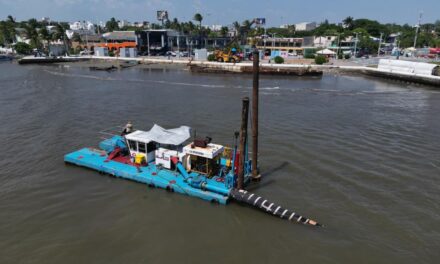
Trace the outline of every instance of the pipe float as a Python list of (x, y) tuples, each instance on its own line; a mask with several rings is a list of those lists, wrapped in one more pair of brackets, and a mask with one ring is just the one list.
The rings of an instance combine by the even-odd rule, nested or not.
[(323, 226), (315, 221), (311, 219), (302, 216), (294, 212), (277, 205), (274, 203), (270, 202), (266, 199), (244, 190), (232, 189), (229, 195), (235, 200), (239, 202), (248, 204), (261, 210), (279, 217), (290, 221), (295, 221), (306, 225), (319, 226)]

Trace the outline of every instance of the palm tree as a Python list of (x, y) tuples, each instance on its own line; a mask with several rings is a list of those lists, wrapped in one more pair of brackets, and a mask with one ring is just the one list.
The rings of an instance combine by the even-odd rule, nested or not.
[(239, 22), (238, 21), (234, 21), (232, 25), (233, 25), (236, 35), (237, 36), (239, 36), (241, 28), (241, 26)]
[(202, 23), (203, 17), (200, 13), (196, 13), (193, 18), (193, 20), (197, 21), (198, 22), (199, 22), (200, 31), (202, 28)]
[(30, 38), (30, 45), (34, 48), (40, 48), (41, 43), (40, 42), (37, 30), (36, 29), (36, 28), (31, 25), (27, 25), (25, 29), (26, 31), (26, 35), (29, 40)]
[(199, 21), (199, 49), (202, 42), (202, 22), (203, 18), (201, 14), (200, 13), (196, 13), (194, 16), (193, 20), (197, 21), (198, 23)]
[(45, 26), (43, 26), (39, 32), (40, 38), (45, 41), (46, 41), (47, 49), (49, 52), (49, 44), (51, 37), (50, 33), (49, 32)]
[(344, 25), (347, 29), (352, 30), (354, 26), (354, 21), (353, 17), (349, 16), (342, 21)]
[(220, 31), (220, 35), (223, 37), (226, 37), (228, 33), (229, 30), (228, 27), (222, 26), (224, 27), (221, 27)]
[(16, 22), (14, 18), (10, 15), (8, 15), (7, 18), (7, 22), (14, 23)]

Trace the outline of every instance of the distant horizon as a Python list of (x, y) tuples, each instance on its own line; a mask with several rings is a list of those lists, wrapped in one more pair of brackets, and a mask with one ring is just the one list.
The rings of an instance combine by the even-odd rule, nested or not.
[(266, 18), (268, 27), (278, 27), (284, 24), (295, 24), (303, 22), (312, 22), (321, 23), (327, 19), (330, 23), (340, 24), (348, 15), (356, 19), (366, 19), (375, 20), (383, 24), (416, 25), (419, 17), (419, 13), (423, 12), (422, 24), (433, 23), (440, 19), (440, 0), (419, 0), (416, 7), (412, 7), (412, 2), (406, 1), (384, 1), (372, 0), (368, 2), (356, 3), (346, 0), (335, 0), (330, 3), (324, 0), (318, 0), (308, 3), (298, 1), (276, 0), (270, 2), (246, 0), (236, 3), (232, 0), (215, 1), (202, 3), (202, 0), (189, 0), (185, 1), (171, 0), (128, 0), (124, 1), (110, 0), (17, 0), (13, 1), (7, 0), (0, 0), (0, 20), (5, 20), (9, 14), (19, 21), (23, 21), (32, 18), (39, 20), (43, 17), (48, 17), (53, 21), (73, 22), (86, 20), (95, 24), (108, 21), (112, 16), (119, 20), (126, 20), (130, 22), (137, 22), (146, 21), (157, 24), (156, 15), (156, 10), (168, 10), (170, 19), (176, 18), (180, 21), (190, 21), (195, 13), (201, 13), (204, 18), (203, 25), (229, 25), (236, 21), (240, 22), (258, 17)]

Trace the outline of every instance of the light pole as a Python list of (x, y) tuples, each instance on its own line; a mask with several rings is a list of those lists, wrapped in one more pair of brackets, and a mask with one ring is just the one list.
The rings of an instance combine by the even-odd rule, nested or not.
[(414, 39), (414, 43), (413, 48), (415, 49), (416, 47), (418, 34), (421, 23), (421, 19), (422, 19), (423, 12), (420, 12), (419, 17), (418, 24), (416, 26), (416, 30)]
[(150, 45), (149, 36), (150, 32), (148, 30), (147, 35), (147, 43), (148, 55), (150, 58)]
[(380, 56), (380, 52), (381, 46), (382, 41), (383, 33), (380, 33), (379, 43), (378, 48), (378, 58)]
[(336, 60), (338, 60), (339, 56), (340, 42), (340, 34), (339, 32), (338, 37), (337, 51), (336, 54)]
[(266, 45), (267, 35), (266, 28), (264, 25), (264, 40), (263, 38), (264, 42), (264, 50), (266, 50)]
[(272, 46), (274, 49), (275, 45), (275, 39), (276, 33), (272, 33)]
[(354, 57), (356, 58), (357, 45), (358, 39), (358, 34), (360, 33), (355, 33), (356, 35), (355, 43), (354, 52)]

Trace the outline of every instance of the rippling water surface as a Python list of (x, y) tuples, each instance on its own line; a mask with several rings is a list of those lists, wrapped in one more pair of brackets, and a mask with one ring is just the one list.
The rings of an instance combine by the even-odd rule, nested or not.
[(185, 124), (197, 129), (198, 134), (212, 136), (217, 143), (231, 145), (234, 131), (239, 129), (241, 98), (251, 94), (251, 76), (233, 75), (196, 75), (184, 70), (148, 69), (133, 68), (110, 73), (93, 71), (75, 66), (21, 66), (3, 62), (0, 66), (0, 230), (0, 263), (239, 263), (437, 263), (440, 257), (440, 91), (424, 87), (359, 77), (325, 75), (321, 78), (279, 78), (264, 76), (261, 81), (260, 135), (261, 145), (260, 166), (264, 177), (260, 185), (250, 187), (256, 192), (325, 224), (326, 228), (316, 229), (290, 223), (238, 205), (216, 206), (194, 198), (149, 189), (144, 185), (102, 176), (93, 171), (63, 164), (63, 155), (84, 146), (97, 146), (100, 139), (99, 131), (121, 125), (130, 119), (137, 128), (148, 129), (155, 123), (169, 128)]

